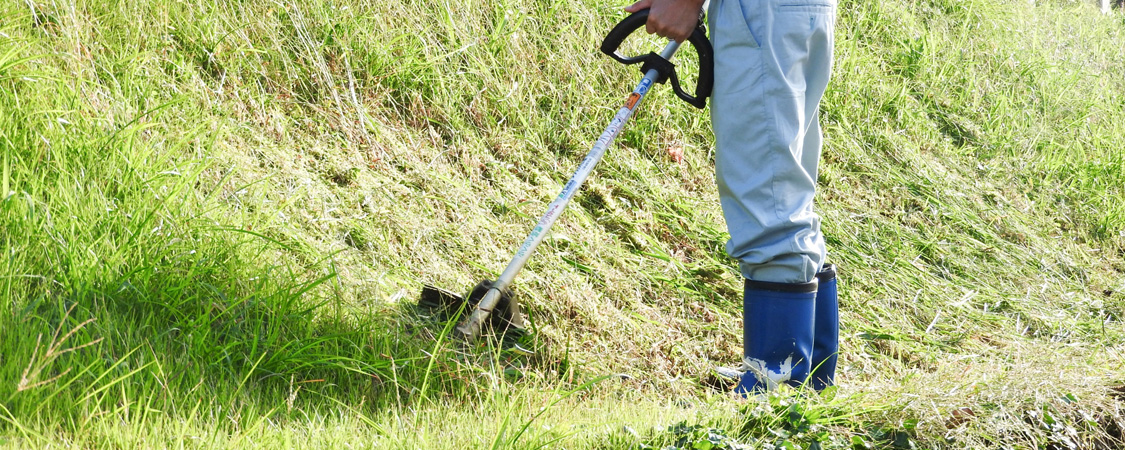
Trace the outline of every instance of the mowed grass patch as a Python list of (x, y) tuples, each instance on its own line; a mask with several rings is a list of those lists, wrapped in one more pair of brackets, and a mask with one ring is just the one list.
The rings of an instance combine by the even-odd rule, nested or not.
[(270, 447), (375, 446), (445, 448), (681, 446), (715, 432), (739, 443), (840, 447), (1111, 447), (1120, 436), (1118, 405), (1109, 388), (1120, 385), (1122, 289), (1122, 92), (1122, 21), (1085, 5), (997, 2), (841, 3), (835, 77), (821, 110), (827, 138), (818, 204), (842, 282), (843, 342), (839, 391), (813, 399), (778, 397), (762, 406), (740, 406), (724, 397), (709, 368), (739, 359), (741, 279), (723, 248), (726, 237), (711, 176), (713, 153), (707, 115), (679, 102), (664, 88), (656, 89), (516, 283), (533, 324), (535, 357), (523, 357), (491, 347), (464, 348), (447, 340), (447, 326), (416, 315), (410, 306), (423, 281), (460, 291), (499, 271), (557, 192), (639, 76), (597, 54), (594, 47), (620, 14), (616, 5), (527, 2), (248, 2), (218, 5), (191, 1), (120, 4), (92, 1), (62, 5), (30, 2), (0, 8), (0, 144), (3, 148), (3, 315), (0, 319), (0, 445)]

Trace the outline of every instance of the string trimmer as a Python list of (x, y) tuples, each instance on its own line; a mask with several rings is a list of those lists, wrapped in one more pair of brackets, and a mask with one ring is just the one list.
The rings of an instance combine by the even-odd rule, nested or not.
[(423, 289), (419, 303), (424, 308), (451, 311), (472, 311), (468, 317), (455, 328), (455, 334), (467, 341), (476, 340), (487, 322), (495, 331), (521, 334), (525, 332), (525, 323), (517, 301), (513, 297), (510, 287), (517, 273), (522, 269), (564, 209), (654, 84), (659, 84), (671, 79), (673, 89), (677, 96), (698, 108), (703, 109), (713, 84), (712, 49), (701, 20), (689, 39), (699, 58), (699, 73), (694, 96), (682, 90), (674, 65), (670, 61), (681, 45), (671, 40), (659, 54), (653, 53), (635, 57), (625, 57), (618, 53), (618, 49), (627, 37), (646, 24), (649, 11), (645, 9), (632, 14), (616, 25), (605, 38), (600, 48), (602, 52), (627, 65), (640, 64), (644, 76), (596, 142), (576, 171), (527, 237), (499, 278), (494, 281), (484, 280), (472, 289), (467, 298), (446, 290), (427, 285)]

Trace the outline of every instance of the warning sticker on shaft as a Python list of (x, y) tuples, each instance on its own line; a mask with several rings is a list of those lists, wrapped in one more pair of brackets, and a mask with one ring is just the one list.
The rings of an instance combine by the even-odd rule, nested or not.
[(630, 95), (625, 104), (624, 107), (631, 110), (634, 108), (641, 97), (638, 93), (635, 92)]

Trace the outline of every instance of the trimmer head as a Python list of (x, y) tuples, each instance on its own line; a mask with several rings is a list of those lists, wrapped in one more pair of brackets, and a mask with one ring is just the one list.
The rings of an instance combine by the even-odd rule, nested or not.
[[(419, 307), (439, 315), (445, 320), (449, 320), (456, 315), (458, 320), (472, 313), (478, 306), (481, 300), (493, 287), (493, 282), (489, 280), (484, 280), (474, 287), (470, 292), (467, 298), (450, 291), (429, 285), (424, 285), (418, 303)], [(488, 316), (488, 325), (496, 332), (504, 334), (506, 338), (519, 338), (527, 333), (525, 321), (518, 303), (513, 298), (511, 289), (501, 289), (500, 294), (500, 300)]]

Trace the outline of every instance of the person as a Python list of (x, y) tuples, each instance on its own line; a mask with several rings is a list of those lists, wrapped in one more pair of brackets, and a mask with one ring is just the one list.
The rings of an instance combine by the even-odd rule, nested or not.
[[(740, 380), (734, 391), (745, 396), (772, 390), (783, 384), (798, 386), (807, 383), (819, 391), (834, 383), (838, 343), (838, 314), (836, 270), (826, 263), (825, 243), (813, 205), (822, 140), (818, 117), (819, 105), (829, 81), (833, 55), (836, 0), (711, 0), (707, 13), (715, 65), (711, 111), (712, 125), (716, 141), (716, 178), (721, 204), (730, 235), (726, 251), (738, 261), (744, 282), (743, 317), (744, 352)], [(629, 12), (650, 9), (645, 31), (683, 43), (696, 26), (704, 0), (641, 0), (625, 8)]]

